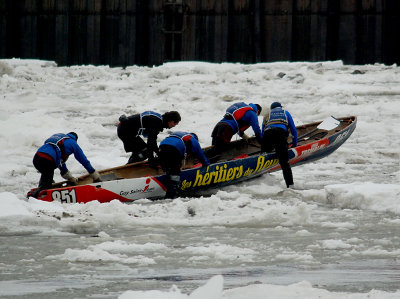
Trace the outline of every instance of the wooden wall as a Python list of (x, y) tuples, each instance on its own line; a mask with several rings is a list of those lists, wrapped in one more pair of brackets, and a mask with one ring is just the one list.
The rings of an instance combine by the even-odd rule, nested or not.
[(33, 58), (54, 60), (61, 65), (87, 64), (116, 66), (137, 65), (159, 65), (166, 61), (187, 60), (197, 60), (215, 62), (237, 62), (248, 63), (278, 61), (305, 61), (342, 60), (347, 64), (386, 63), (400, 63), (400, 43), (396, 41), (400, 36), (400, 0), (394, 0), (0, 0), (0, 58)]

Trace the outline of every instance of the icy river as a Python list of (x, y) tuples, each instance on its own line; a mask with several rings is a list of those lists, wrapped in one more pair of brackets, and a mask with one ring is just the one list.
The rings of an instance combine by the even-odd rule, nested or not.
[[(398, 121), (400, 113), (400, 67), (381, 65), (348, 66), (339, 61), (315, 63), (215, 64), (197, 62), (171, 63), (152, 68), (132, 66), (124, 69), (99, 66), (58, 67), (54, 62), (13, 59), (0, 62), (0, 298), (164, 298), (173, 299), (300, 298), (400, 298), (400, 127)], [(226, 108), (234, 101), (260, 103), (265, 109), (274, 101), (280, 101), (291, 113), (297, 124), (321, 120), (330, 115), (338, 117), (354, 115), (358, 117), (357, 128), (347, 141), (333, 154), (316, 162), (292, 168), (297, 190), (285, 189), (281, 171), (236, 185), (214, 190), (205, 196), (152, 202), (144, 199), (132, 204), (112, 203), (67, 204), (49, 203), (25, 198), (26, 192), (37, 185), (39, 177), (32, 164), (33, 155), (46, 138), (54, 133), (76, 131), (79, 135), (79, 144), (94, 167), (100, 169), (125, 164), (128, 157), (115, 133), (119, 115), (151, 110), (162, 113), (171, 110), (179, 110), (183, 120), (175, 129), (198, 133), (202, 147), (210, 145), (212, 129), (223, 115)], [(74, 176), (85, 174), (84, 168), (71, 156), (67, 163)], [(165, 130), (159, 137), (159, 141), (169, 133)], [(55, 181), (62, 179), (56, 170)]]

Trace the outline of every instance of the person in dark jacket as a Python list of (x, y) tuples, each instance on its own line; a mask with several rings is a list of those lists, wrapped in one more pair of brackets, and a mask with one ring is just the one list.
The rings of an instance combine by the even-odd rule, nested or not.
[(262, 110), (261, 106), (258, 104), (239, 102), (232, 105), (227, 109), (223, 119), (216, 124), (211, 135), (213, 148), (207, 151), (207, 155), (215, 159), (224, 151), (226, 150), (234, 134), (237, 134), (244, 139), (248, 139), (248, 136), (243, 132), (251, 126), (259, 143), (261, 143), (262, 135), (258, 121), (258, 117)]
[(55, 134), (48, 138), (35, 154), (33, 160), (33, 165), (41, 174), (38, 189), (36, 194), (32, 194), (34, 197), (38, 195), (40, 191), (51, 188), (53, 183), (54, 169), (59, 168), (62, 177), (72, 183), (75, 184), (79, 181), (71, 174), (66, 165), (66, 161), (72, 153), (77, 160), (88, 172), (95, 183), (101, 181), (100, 175), (93, 167), (77, 143), (78, 136), (74, 131), (67, 134), (59, 133)]
[[(119, 119), (120, 122), (117, 128), (117, 134), (123, 143), (125, 151), (132, 153), (128, 161), (128, 164), (149, 159), (149, 163), (154, 166), (156, 165), (154, 153), (158, 155), (159, 150), (157, 144), (157, 137), (159, 133), (163, 131), (164, 128), (174, 128), (181, 120), (181, 115), (176, 111), (167, 112), (162, 115), (152, 111), (146, 111), (142, 113), (129, 116), (122, 115)], [(146, 143), (140, 136), (147, 138), (147, 145)]]
[(179, 132), (173, 132), (160, 143), (160, 155), (159, 155), (161, 167), (167, 176), (167, 181), (166, 185), (167, 191), (165, 197), (170, 199), (175, 198), (179, 187), (181, 170), (182, 164), (182, 160), (186, 159), (186, 154), (193, 154), (199, 159), (203, 167), (210, 164), (201, 147), (198, 141), (198, 137), (195, 133)]
[(283, 175), (287, 188), (294, 188), (292, 171), (289, 163), (288, 152), (288, 144), (287, 140), (289, 135), (289, 129), (292, 136), (292, 147), (297, 147), (297, 131), (294, 122), (290, 113), (282, 108), (282, 105), (278, 102), (271, 103), (269, 114), (265, 117), (262, 128), (263, 132), (261, 147), (261, 152), (270, 152), (275, 150), (283, 172)]

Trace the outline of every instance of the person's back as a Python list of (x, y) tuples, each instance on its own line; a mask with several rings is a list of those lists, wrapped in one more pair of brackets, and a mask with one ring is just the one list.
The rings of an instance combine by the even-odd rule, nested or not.
[(239, 102), (228, 107), (224, 116), (216, 125), (211, 133), (213, 149), (212, 147), (207, 153), (212, 161), (216, 161), (219, 155), (228, 148), (234, 134), (238, 134), (242, 139), (248, 139), (248, 136), (244, 132), (251, 126), (255, 134), (258, 141), (261, 142), (262, 135), (258, 121), (258, 115), (261, 113), (262, 109), (260, 105), (251, 103), (247, 104), (243, 102)]
[(172, 133), (167, 137), (160, 143), (160, 147), (164, 145), (168, 145), (176, 148), (180, 154), (181, 159), (185, 158), (185, 154), (194, 154), (200, 161), (204, 166), (209, 165), (209, 162), (202, 149), (198, 141), (198, 137), (195, 133), (191, 133), (179, 131)]
[(122, 115), (119, 120), (120, 120), (119, 126), (119, 132), (123, 134), (132, 134), (141, 135), (147, 137), (151, 132), (158, 133), (163, 131), (163, 122), (162, 115), (152, 111), (146, 111), (140, 114), (136, 114), (129, 116)]
[(173, 198), (175, 197), (179, 186), (181, 169), (182, 165), (182, 160), (185, 159), (186, 155), (190, 153), (195, 155), (199, 159), (203, 166), (209, 165), (209, 161), (200, 146), (197, 135), (193, 133), (183, 132), (180, 131), (172, 133), (160, 143), (160, 161), (162, 168), (166, 173), (167, 177), (167, 181), (166, 185), (167, 191), (165, 198)]

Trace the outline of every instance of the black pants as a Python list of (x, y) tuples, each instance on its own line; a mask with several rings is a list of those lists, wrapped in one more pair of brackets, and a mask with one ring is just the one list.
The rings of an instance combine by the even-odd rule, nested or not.
[(37, 154), (36, 153), (33, 159), (33, 164), (36, 169), (41, 173), (41, 177), (39, 182), (39, 186), (38, 186), (40, 190), (48, 189), (52, 187), (53, 179), (54, 175), (54, 171), (56, 167), (54, 161), (41, 157)]
[(122, 129), (121, 130), (119, 126), (117, 129), (117, 134), (123, 143), (124, 148), (125, 152), (132, 152), (132, 154), (130, 158), (129, 159), (128, 163), (132, 163), (142, 161), (148, 158), (147, 147), (147, 145), (145, 141), (139, 136), (135, 136), (136, 133), (132, 131), (130, 132), (126, 132), (126, 130)]
[(275, 150), (281, 166), (283, 172), (283, 176), (286, 183), (287, 187), (293, 184), (293, 177), (291, 169), (289, 162), (288, 153), (288, 142), (287, 144), (288, 133), (286, 130), (279, 128), (270, 128), (265, 130), (263, 135), (261, 147), (261, 152), (271, 152)]
[(218, 161), (218, 156), (229, 148), (229, 144), (231, 141), (233, 135), (233, 131), (231, 127), (231, 126), (223, 122), (219, 122), (214, 128), (211, 137), (212, 135), (212, 143), (213, 147), (206, 152), (206, 154), (209, 159), (211, 163), (214, 163), (217, 159)]
[(177, 194), (179, 188), (181, 168), (182, 164), (182, 160), (183, 158), (180, 152), (175, 147), (168, 145), (160, 145), (159, 150), (159, 158), (161, 166), (163, 170), (167, 176), (166, 186), (167, 192), (164, 198), (175, 198)]

